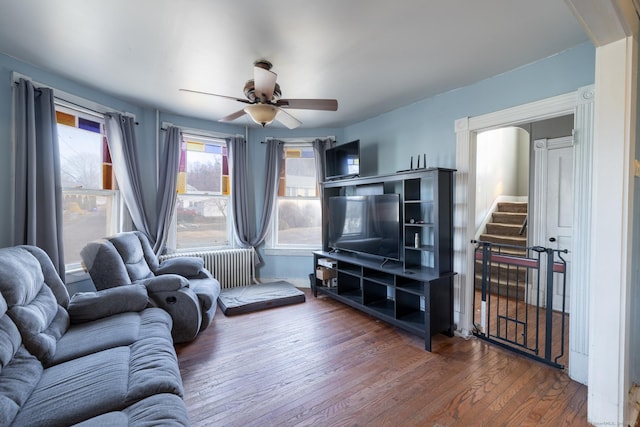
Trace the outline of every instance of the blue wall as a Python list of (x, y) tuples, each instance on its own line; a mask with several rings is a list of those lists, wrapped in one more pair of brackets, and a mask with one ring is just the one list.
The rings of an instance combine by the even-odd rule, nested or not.
[[(426, 153), (428, 166), (455, 167), (455, 140), (454, 123), (456, 119), (483, 114), (569, 92), (594, 82), (595, 49), (589, 42), (554, 56), (466, 87), (442, 94), (341, 129), (300, 129), (292, 131), (275, 128), (249, 128), (167, 114), (158, 113), (159, 122), (170, 122), (174, 125), (209, 130), (229, 134), (248, 134), (250, 168), (255, 186), (252, 199), (259, 213), (263, 204), (261, 187), (264, 179), (264, 161), (265, 145), (259, 143), (268, 137), (281, 138), (334, 136), (340, 141), (360, 139), (362, 148), (361, 175), (376, 175), (408, 168), (410, 156)], [(0, 80), (5, 82), (0, 88), (0, 196), (6, 201), (13, 200), (12, 161), (12, 114), (11, 73), (15, 71), (29, 76), (35, 81), (73, 94), (117, 110), (135, 114), (139, 122), (137, 136), (140, 153), (145, 159), (155, 159), (141, 165), (145, 173), (144, 183), (145, 203), (154, 207), (156, 176), (155, 172), (157, 113), (154, 109), (136, 106), (110, 96), (94, 88), (90, 88), (0, 54)], [(312, 270), (311, 256), (270, 256), (265, 256), (266, 265), (258, 270), (260, 276), (269, 277), (305, 279)], [(0, 206), (0, 247), (12, 244), (12, 204), (5, 203)]]
[[(0, 196), (5, 202), (0, 205), (0, 247), (8, 246), (13, 243), (13, 206), (12, 202), (14, 193), (13, 172), (13, 144), (12, 140), (13, 124), (13, 116), (12, 73), (16, 72), (29, 77), (35, 82), (49, 86), (112, 108), (117, 111), (125, 111), (133, 114), (145, 124), (148, 115), (143, 109), (107, 95), (100, 91), (76, 84), (67, 79), (31, 66), (0, 53), (0, 108)], [(155, 186), (155, 173), (150, 181), (145, 181), (144, 185)], [(145, 146), (145, 155), (147, 150)]]
[(455, 137), (454, 124), (457, 119), (484, 114), (570, 92), (580, 87), (594, 83), (595, 61), (595, 50), (592, 44), (586, 43), (569, 50), (537, 62), (468, 86), (429, 98), (360, 123), (345, 128), (344, 134), (345, 140), (360, 139), (364, 150), (361, 167), (364, 174), (371, 175), (390, 173), (410, 167), (410, 156), (426, 153), (428, 166), (455, 167)]

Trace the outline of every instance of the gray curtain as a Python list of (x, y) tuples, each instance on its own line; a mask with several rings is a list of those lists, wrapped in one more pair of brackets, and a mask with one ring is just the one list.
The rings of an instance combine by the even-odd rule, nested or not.
[(259, 224), (259, 231), (256, 235), (254, 240), (251, 246), (256, 246), (263, 242), (268, 231), (275, 204), (283, 158), (284, 146), (284, 142), (279, 140), (270, 140), (266, 142), (267, 146), (266, 161), (266, 176), (263, 197), (264, 203), (261, 218)]
[(48, 88), (35, 88), (30, 81), (20, 79), (17, 86), (15, 123), (16, 135), (15, 170), (15, 213), (14, 244), (26, 244), (38, 246), (48, 254), (64, 282), (65, 274), (63, 239), (63, 206), (58, 139), (53, 91)]
[(106, 113), (105, 117), (106, 133), (113, 166), (113, 170), (121, 193), (132, 219), (136, 230), (144, 232), (155, 243), (144, 208), (144, 204), (138, 159), (136, 152), (135, 123), (132, 117), (114, 113)]
[[(317, 182), (320, 183), (324, 182), (326, 177), (325, 172), (325, 153), (326, 149), (332, 147), (335, 141), (329, 138), (327, 139), (315, 139), (312, 143), (314, 154), (316, 173)], [(319, 185), (319, 195), (321, 202), (323, 199), (323, 187)]]
[(229, 137), (226, 141), (229, 157), (232, 188), (231, 195), (231, 201), (235, 233), (237, 241), (244, 247), (250, 247), (253, 233), (251, 229), (252, 220), (249, 214), (248, 201), (248, 179), (247, 175), (248, 167), (248, 160), (246, 142), (243, 137)]
[[(278, 140), (267, 141), (266, 166), (266, 171), (263, 208), (258, 226), (258, 231), (254, 231), (251, 225), (253, 221), (249, 213), (248, 178), (248, 160), (246, 143), (243, 137), (235, 137), (226, 139), (231, 165), (232, 195), (232, 205), (234, 224), (237, 239), (243, 247), (255, 247), (263, 241), (267, 233), (275, 202), (283, 156), (283, 142)], [(262, 258), (258, 252), (258, 262), (262, 264)]]
[(170, 125), (165, 132), (164, 144), (164, 148), (159, 167), (159, 175), (157, 195), (157, 210), (158, 216), (157, 223), (157, 227), (153, 249), (157, 256), (163, 252), (168, 236), (169, 229), (174, 212), (176, 203), (177, 179), (180, 158), (182, 139), (182, 134), (180, 129)]

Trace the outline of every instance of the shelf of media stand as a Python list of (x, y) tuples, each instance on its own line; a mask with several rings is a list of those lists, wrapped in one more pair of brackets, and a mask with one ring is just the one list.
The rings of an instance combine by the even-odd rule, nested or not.
[(315, 295), (322, 294), (330, 297), (411, 333), (421, 336), (425, 339), (425, 349), (431, 351), (431, 336), (436, 333), (443, 333), (449, 336), (453, 335), (453, 273), (437, 274), (432, 269), (419, 267), (409, 270), (404, 269), (402, 263), (393, 261), (383, 262), (374, 258), (347, 253), (336, 253), (319, 251), (314, 253), (314, 265), (318, 266), (318, 258), (329, 258), (336, 262), (337, 287), (322, 287), (322, 281), (316, 279), (313, 291)]
[(432, 245), (422, 245), (418, 247), (412, 246), (405, 246), (405, 250), (422, 251), (431, 252), (435, 251), (435, 247)]

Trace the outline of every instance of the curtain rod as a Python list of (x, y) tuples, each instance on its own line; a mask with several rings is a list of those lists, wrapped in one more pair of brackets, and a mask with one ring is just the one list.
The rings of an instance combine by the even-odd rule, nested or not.
[(58, 96), (54, 96), (54, 100), (61, 104), (67, 104), (73, 108), (74, 108), (91, 115), (102, 118), (103, 118), (105, 114), (100, 112), (67, 100), (59, 97)]
[(271, 140), (278, 140), (282, 141), (286, 143), (305, 143), (312, 142), (317, 139), (329, 139), (333, 141), (335, 141), (335, 137), (333, 136), (328, 136), (326, 137), (312, 137), (290, 138), (283, 138), (269, 137), (267, 138), (263, 141), (261, 141), (261, 144), (265, 144), (267, 142)]
[[(183, 134), (197, 137), (213, 139), (219, 139), (223, 140), (227, 137), (220, 136), (216, 136), (210, 135), (200, 134), (186, 130), (184, 130), (180, 129)], [(160, 130), (163, 131), (167, 131), (167, 127), (161, 127)], [(175, 126), (178, 127), (179, 129), (179, 126)]]
[[(55, 95), (56, 90), (52, 89), (54, 92), (54, 101), (63, 106), (63, 104), (69, 104), (65, 107), (73, 108), (90, 115), (94, 116), (98, 118), (104, 118), (105, 113), (98, 111), (72, 101), (63, 98), (58, 95)], [(17, 86), (19, 85), (19, 81), (14, 81), (14, 85)], [(41, 87), (35, 87), (36, 91), (42, 89)], [(139, 125), (139, 121), (135, 121), (135, 125)]]

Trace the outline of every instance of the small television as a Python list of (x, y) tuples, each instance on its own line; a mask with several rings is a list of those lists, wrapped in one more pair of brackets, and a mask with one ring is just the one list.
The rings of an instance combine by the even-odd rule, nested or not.
[(328, 231), (328, 246), (332, 249), (371, 255), (391, 260), (400, 260), (400, 199), (398, 194), (381, 194), (379, 195), (353, 196), (333, 196), (328, 198), (330, 217)]
[(360, 170), (360, 147), (359, 140), (355, 140), (350, 142), (338, 145), (334, 147), (330, 148), (325, 151), (325, 174), (326, 180), (333, 180), (343, 178), (359, 176)]

